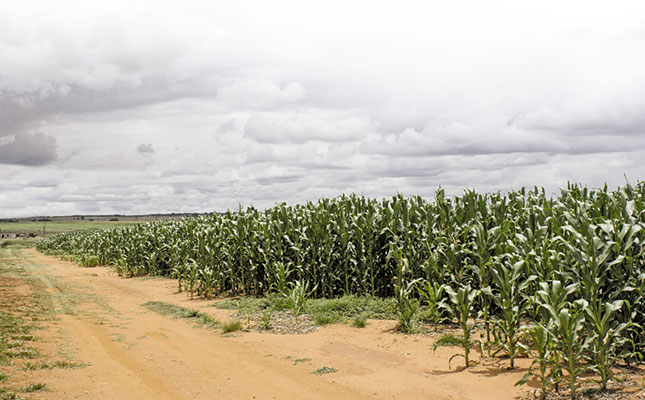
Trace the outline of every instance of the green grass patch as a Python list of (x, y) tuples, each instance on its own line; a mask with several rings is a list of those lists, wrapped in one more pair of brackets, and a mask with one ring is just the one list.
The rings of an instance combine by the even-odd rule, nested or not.
[[(351, 321), (353, 325), (356, 320), (364, 322), (369, 318), (376, 319), (397, 319), (394, 299), (384, 299), (361, 296), (344, 296), (339, 298), (329, 299), (307, 299), (303, 312), (310, 315), (316, 324), (321, 325)], [(275, 294), (263, 298), (249, 297), (244, 297), (233, 299), (228, 299), (217, 302), (212, 305), (217, 308), (237, 311), (241, 315), (258, 314), (262, 315), (268, 312), (280, 311), (289, 309), (289, 305), (285, 297)]]
[(341, 320), (353, 319), (360, 316), (367, 318), (378, 319), (396, 319), (396, 312), (394, 299), (384, 299), (371, 297), (350, 295), (338, 298), (330, 299), (307, 299), (306, 312), (312, 315), (321, 314), (337, 315)]
[(271, 294), (266, 297), (244, 297), (231, 299), (227, 299), (214, 303), (212, 306), (220, 309), (235, 310), (240, 314), (256, 314), (261, 313), (266, 310), (279, 311), (289, 309), (289, 304), (285, 298), (276, 294)]
[(25, 371), (29, 371), (45, 369), (52, 369), (56, 368), (63, 369), (67, 369), (82, 368), (88, 365), (85, 363), (77, 363), (69, 361), (63, 360), (58, 360), (52, 363), (48, 361), (42, 361), (39, 363), (34, 363), (27, 361), (23, 363), (22, 369)]
[(433, 344), (434, 348), (446, 346), (447, 347), (457, 346), (461, 346), (462, 344), (463, 339), (461, 337), (453, 335), (454, 334), (446, 334), (437, 339), (437, 341)]
[(322, 326), (336, 323), (341, 322), (341, 316), (336, 314), (326, 313), (321, 313), (317, 314), (313, 314), (312, 317), (315, 324)]
[(89, 364), (84, 362), (80, 363), (73, 362), (64, 360), (57, 360), (52, 364), (53, 368), (69, 369), (82, 368), (83, 368), (89, 365)]
[(187, 319), (200, 325), (213, 328), (221, 327), (221, 322), (209, 315), (193, 309), (189, 309), (167, 303), (156, 301), (150, 301), (141, 305), (163, 316), (170, 316), (176, 319)]
[(229, 333), (241, 330), (242, 328), (242, 324), (240, 320), (233, 320), (223, 324), (221, 327), (223, 331), (223, 333)]
[(29, 393), (45, 390), (46, 388), (46, 384), (42, 383), (33, 383), (19, 390), (22, 392), (27, 393)]
[(360, 328), (365, 328), (367, 324), (367, 318), (364, 316), (362, 315), (355, 318), (354, 319), (351, 324), (353, 327)]
[[(32, 332), (39, 328), (39, 321), (52, 319), (55, 315), (53, 297), (62, 295), (51, 295), (44, 288), (50, 287), (52, 278), (46, 274), (34, 273), (42, 267), (24, 254), (21, 249), (33, 247), (36, 239), (11, 239), (4, 246), (0, 246), (0, 282), (4, 295), (0, 297), (0, 364), (6, 365), (0, 375), (0, 382), (13, 388), (0, 389), (0, 400), (21, 399), (28, 396), (21, 394), (46, 390), (45, 383), (35, 383), (19, 389), (12, 382), (15, 376), (22, 375), (21, 366), (23, 371), (58, 368), (75, 368), (85, 365), (62, 360), (56, 361), (32, 360), (41, 356), (31, 343), (38, 339)], [(25, 294), (20, 290), (26, 286), (31, 294)], [(65, 304), (70, 303), (70, 299), (66, 297), (60, 302)]]
[(318, 375), (322, 375), (332, 373), (338, 372), (336, 371), (338, 370), (332, 367), (323, 366), (323, 367), (317, 369), (313, 371), (312, 370), (312, 374)]
[(31, 359), (38, 356), (37, 351), (33, 348), (24, 345), (26, 341), (21, 338), (27, 335), (34, 328), (24, 318), (0, 310), (0, 364), (9, 364), (14, 358), (24, 358)]
[(0, 388), (0, 400), (20, 400), (24, 398), (20, 396), (15, 393), (4, 388)]
[(44, 230), (46, 235), (57, 233), (76, 231), (81, 231), (95, 229), (106, 229), (121, 228), (143, 222), (144, 221), (99, 221), (79, 220), (77, 221), (46, 221), (48, 222), (39, 221), (0, 222), (0, 231), (7, 232), (42, 235)]
[(37, 238), (21, 238), (17, 239), (3, 240), (0, 244), (0, 248), (9, 248), (18, 249), (31, 248), (35, 247), (39, 239)]

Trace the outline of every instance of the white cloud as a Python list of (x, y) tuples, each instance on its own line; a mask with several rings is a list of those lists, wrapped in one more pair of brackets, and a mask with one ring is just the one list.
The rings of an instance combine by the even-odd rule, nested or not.
[(137, 151), (140, 153), (154, 153), (155, 151), (151, 143), (143, 143), (138, 146), (137, 147)]
[(241, 109), (262, 110), (275, 108), (302, 100), (306, 97), (305, 90), (302, 85), (297, 82), (292, 82), (286, 85), (282, 88), (278, 85), (272, 82), (265, 80), (243, 79), (238, 79), (234, 83), (220, 88), (217, 93), (217, 100), (221, 102), (225, 107), (232, 109)]
[(335, 142), (350, 142), (359, 140), (375, 130), (377, 124), (364, 117), (351, 115), (342, 112), (305, 109), (294, 112), (263, 114), (256, 114), (250, 117), (243, 128), (246, 136), (260, 143), (304, 143), (310, 141)]
[(52, 163), (57, 159), (56, 146), (56, 139), (52, 136), (48, 136), (41, 133), (36, 133), (32, 134), (26, 133), (17, 133), (13, 140), (7, 141), (3, 144), (0, 144), (0, 164), (14, 164), (28, 166), (41, 166)]
[(524, 185), (544, 185), (553, 190), (570, 179), (591, 185), (622, 184), (624, 172), (633, 180), (644, 177), (645, 109), (645, 2), (627, 1), (618, 6), (594, 1), (519, 3), (510, 1), (398, 2), (333, 1), (321, 3), (244, 1), (217, 3), (189, 0), (183, 3), (115, 0), (110, 2), (7, 0), (0, 17), (0, 202), (6, 215), (97, 212), (202, 211), (236, 208), (238, 203), (267, 206), (278, 200), (293, 202), (351, 191), (377, 196), (399, 192), (432, 195), (439, 185), (457, 194), (466, 186), (486, 190), (503, 190)]

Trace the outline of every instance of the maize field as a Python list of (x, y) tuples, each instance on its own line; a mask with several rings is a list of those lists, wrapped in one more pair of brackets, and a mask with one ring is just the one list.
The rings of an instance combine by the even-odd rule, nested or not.
[(467, 189), (462, 196), (447, 197), (441, 188), (434, 199), (398, 195), (381, 201), (351, 194), (293, 206), (278, 204), (264, 212), (251, 207), (233, 212), (169, 221), (147, 223), (111, 230), (64, 233), (41, 240), (37, 248), (45, 253), (68, 256), (83, 265), (112, 265), (124, 277), (143, 275), (171, 276), (178, 280), (179, 289), (198, 296), (249, 295), (260, 296), (298, 286), (314, 297), (335, 297), (353, 295), (396, 298), (402, 324), (411, 322), (419, 305), (428, 308), (435, 323), (449, 319), (463, 327), (463, 356), (468, 367), (468, 354), (475, 341), (471, 334), (475, 324), (486, 333), (480, 343), (489, 356), (506, 356), (512, 368), (516, 357), (530, 355), (535, 361), (522, 383), (535, 378), (542, 387), (542, 393), (567, 387), (573, 399), (582, 373), (593, 372), (602, 390), (613, 377), (616, 364), (639, 364), (645, 347), (645, 295), (645, 181), (611, 190), (606, 187), (593, 190), (571, 183), (556, 196), (547, 196), (543, 188), (523, 189), (506, 193), (479, 194)]

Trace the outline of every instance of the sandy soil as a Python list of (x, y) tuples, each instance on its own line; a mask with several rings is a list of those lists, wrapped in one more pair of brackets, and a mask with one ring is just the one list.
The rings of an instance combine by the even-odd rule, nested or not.
[[(448, 366), (448, 358), (459, 349), (444, 347), (432, 352), (432, 336), (404, 335), (394, 331), (395, 321), (369, 321), (368, 327), (360, 329), (344, 325), (326, 326), (312, 333), (297, 335), (282, 335), (252, 331), (223, 335), (218, 331), (193, 326), (190, 322), (159, 315), (141, 306), (149, 300), (162, 301), (207, 312), (225, 321), (232, 318), (229, 311), (208, 307), (214, 301), (190, 300), (183, 294), (176, 293), (176, 281), (164, 279), (122, 279), (105, 267), (86, 269), (27, 248), (19, 253), (30, 266), (30, 274), (39, 279), (53, 299), (59, 317), (37, 333), (47, 353), (56, 352), (90, 364), (83, 368), (69, 370), (57, 369), (24, 372), (25, 380), (45, 382), (49, 391), (32, 394), (35, 399), (394, 399), (512, 399), (532, 388), (513, 386), (526, 372), (528, 360), (519, 360), (519, 368), (509, 371), (504, 368), (508, 362), (504, 360), (483, 360), (478, 366), (464, 371), (459, 369), (461, 358), (453, 361), (452, 371)], [(338, 371), (320, 376), (311, 373), (324, 365)]]

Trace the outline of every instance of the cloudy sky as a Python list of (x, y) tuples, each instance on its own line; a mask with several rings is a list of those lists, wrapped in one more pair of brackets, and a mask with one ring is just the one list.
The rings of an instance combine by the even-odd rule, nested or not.
[(331, 1), (62, 1), (0, 0), (0, 217), (41, 215), (218, 211), (250, 205), (264, 208), (282, 200), (291, 203), (352, 192), (378, 197), (400, 193), (433, 196), (439, 185), (454, 195), (467, 187), (486, 192), (538, 185), (552, 192), (572, 180), (595, 188), (605, 182), (613, 186), (645, 179), (645, 2), (641, 1)]

